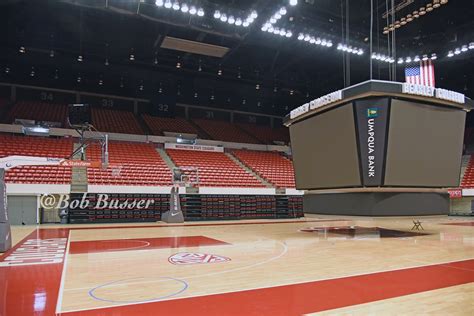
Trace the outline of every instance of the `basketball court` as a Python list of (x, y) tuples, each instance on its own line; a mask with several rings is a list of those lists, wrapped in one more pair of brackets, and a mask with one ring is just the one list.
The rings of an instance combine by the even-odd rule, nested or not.
[(474, 316), (474, 40), (474, 1), (424, 0), (41, 0), (4, 0), (0, 2), (0, 270), (0, 316), (210, 316), (399, 315)]
[[(402, 218), (369, 219), (325, 216), (291, 221), (254, 221), (212, 222), (187, 224), (109, 225), (105, 226), (23, 227), (13, 230), (14, 248), (1, 257), (2, 266), (8, 264), (9, 269), (1, 269), (3, 282), (2, 296), (7, 298), (3, 311), (7, 314), (23, 315), (41, 311), (61, 315), (154, 315), (158, 312), (164, 315), (295, 315), (324, 313), (361, 315), (385, 313), (389, 309), (392, 314), (423, 313), (466, 315), (474, 312), (474, 252), (474, 234), (472, 221), (460, 219), (454, 220), (441, 216), (422, 219), (424, 231), (412, 231), (412, 219)], [(30, 240), (42, 240), (42, 256), (24, 250)], [(34, 275), (34, 281), (25, 283), (24, 279)], [(58, 255), (53, 260), (50, 253)]]

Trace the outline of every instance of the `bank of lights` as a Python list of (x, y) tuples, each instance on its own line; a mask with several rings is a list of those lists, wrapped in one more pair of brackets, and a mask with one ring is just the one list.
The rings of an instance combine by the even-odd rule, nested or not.
[(324, 39), (318, 38), (320, 37), (315, 38), (315, 37), (308, 34), (299, 33), (298, 37), (297, 38), (298, 40), (308, 42), (311, 44), (313, 44), (328, 47), (332, 47), (333, 45), (332, 41)]
[(398, 58), (397, 63), (399, 64), (416, 62), (415, 63), (422, 61), (432, 60), (436, 60), (438, 58), (436, 53), (432, 53), (431, 55), (426, 54), (419, 56), (421, 55), (417, 55), (413, 57), (413, 58), (409, 56), (404, 58), (405, 57), (402, 57)]
[(229, 23), (227, 24), (233, 25), (247, 27), (252, 23), (253, 23), (258, 16), (257, 12), (256, 11), (252, 11), (245, 19), (238, 17), (234, 17), (233, 15), (229, 15), (218, 10), (217, 9), (214, 13), (213, 17), (217, 20), (219, 20), (224, 23)]
[(180, 4), (180, 3), (176, 1), (172, 2), (169, 0), (156, 0), (155, 2), (156, 6), (161, 7), (163, 7), (167, 9), (171, 9), (175, 11), (180, 11), (183, 13), (187, 13), (191, 15), (197, 15), (197, 16), (201, 17), (205, 15), (203, 8), (198, 8), (194, 6), (191, 6), (185, 3)]
[(286, 7), (281, 7), (277, 12), (273, 14), (270, 18), (264, 25), (264, 27), (266, 26), (275, 24), (279, 20), (285, 15), (287, 14), (287, 10)]
[(457, 48), (453, 51), (454, 50), (450, 50), (447, 55), (447, 57), (451, 57), (450, 58), (456, 55), (458, 55), (462, 53), (464, 53), (470, 50), (474, 50), (474, 42), (472, 42), (468, 44), (470, 45), (464, 45), (459, 48)]
[(378, 60), (384, 62), (390, 63), (394, 63), (395, 61), (395, 59), (389, 56), (383, 55), (384, 54), (373, 53), (371, 57), (373, 59)]
[(341, 50), (341, 51), (350, 53), (358, 55), (363, 55), (364, 52), (363, 49), (346, 45), (341, 43), (337, 45), (337, 50)]
[(267, 23), (261, 28), (262, 31), (275, 34), (275, 35), (279, 35), (283, 37), (287, 37), (289, 38), (293, 36), (293, 33), (290, 31), (283, 28), (273, 27), (271, 24)]

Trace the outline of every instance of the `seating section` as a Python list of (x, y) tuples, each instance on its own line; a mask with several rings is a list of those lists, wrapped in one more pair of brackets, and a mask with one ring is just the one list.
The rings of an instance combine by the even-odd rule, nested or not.
[[(0, 135), (0, 158), (15, 155), (62, 158), (68, 157), (73, 152), (73, 143), (72, 139), (58, 139), (34, 137)], [(13, 183), (59, 184), (67, 184), (71, 182), (71, 167), (51, 166), (21, 166), (8, 170), (5, 176), (6, 182)]]
[(250, 173), (243, 169), (228, 157), (225, 153), (219, 152), (189, 151), (185, 150), (167, 149), (167, 153), (177, 166), (182, 167), (197, 167), (199, 175), (199, 186), (210, 187), (264, 187), (264, 185)]
[(463, 178), (461, 182), (461, 187), (464, 188), (474, 188), (474, 156), (470, 156), (469, 162), (465, 170)]
[(56, 104), (32, 101), (18, 101), (13, 107), (8, 114), (5, 123), (13, 123), (17, 119), (25, 119), (39, 121), (60, 122), (62, 126), (66, 126), (67, 110), (67, 106), (63, 104)]
[(284, 188), (295, 188), (294, 169), (291, 161), (279, 153), (275, 152), (252, 151), (246, 150), (234, 150), (233, 154), (246, 165), (259, 175), (277, 187)]
[(230, 142), (247, 143), (260, 143), (257, 139), (248, 134), (242, 130), (237, 126), (228, 122), (203, 119), (195, 119), (194, 122), (212, 138), (216, 140), (226, 141)]
[(189, 122), (185, 118), (181, 118), (157, 117), (146, 114), (142, 116), (147, 125), (150, 129), (153, 135), (164, 135), (164, 132), (183, 133), (195, 134), (198, 135), (199, 133), (197, 129)]
[(145, 134), (141, 128), (139, 123), (132, 112), (99, 108), (92, 108), (92, 120), (93, 124), (97, 130), (104, 132), (118, 133), (131, 134), (138, 134), (140, 135)]
[(278, 141), (286, 143), (290, 142), (289, 141), (289, 136), (287, 128), (272, 128), (268, 126), (262, 126), (254, 124), (246, 123), (239, 123), (238, 126), (245, 131), (250, 134), (257, 138), (261, 142), (267, 144), (273, 144), (274, 141)]
[[(90, 184), (103, 185), (160, 186), (172, 185), (171, 176), (171, 172), (152, 144), (109, 142), (109, 161), (110, 165), (107, 169), (97, 168), (88, 168), (88, 180)], [(92, 144), (87, 150), (87, 159), (93, 161), (97, 161), (101, 159), (101, 149), (99, 144)]]

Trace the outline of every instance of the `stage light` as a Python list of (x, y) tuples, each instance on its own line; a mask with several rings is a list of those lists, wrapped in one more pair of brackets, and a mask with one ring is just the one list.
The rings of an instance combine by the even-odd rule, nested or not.
[(364, 53), (365, 52), (361, 49), (359, 49), (357, 54), (359, 55), (363, 55)]
[(469, 49), (474, 49), (474, 42), (470, 42), (472, 43), (469, 43)]
[(119, 87), (120, 85), (120, 88), (124, 88), (123, 78), (121, 78), (120, 83)]
[(176, 68), (180, 69), (181, 68), (181, 64), (182, 63), (178, 62), (177, 61)]
[(242, 20), (239, 18), (238, 17), (235, 21), (235, 25), (237, 26), (241, 26), (242, 24)]
[(388, 34), (389, 32), (389, 31), (388, 27), (384, 27), (383, 32), (383, 34)]
[(192, 6), (191, 6), (189, 10), (189, 12), (191, 15), (195, 15), (197, 12), (197, 11), (196, 7)]
[(181, 12), (186, 13), (189, 11), (189, 6), (188, 8), (187, 4), (183, 4), (181, 7)]
[(198, 98), (198, 93), (196, 91), (194, 94), (194, 98)]
[(108, 58), (106, 58), (104, 64), (105, 66), (109, 66), (109, 62)]
[(447, 55), (447, 57), (453, 57), (454, 55), (453, 51), (451, 50), (450, 50)]
[(135, 57), (133, 53), (132, 52), (129, 56), (129, 60), (132, 61), (136, 60), (135, 59)]
[(413, 10), (413, 17), (415, 18), (419, 18), (420, 14), (419, 16), (419, 11), (415, 10), (414, 12)]
[(82, 55), (78, 55), (77, 60), (78, 62), (82, 62), (83, 60), (83, 56)]
[(406, 62), (407, 63), (411, 63), (412, 61), (411, 57), (406, 57), (405, 63)]
[(199, 8), (197, 12), (197, 14), (199, 17), (203, 17), (205, 14), (204, 10), (201, 8)]
[(286, 31), (283, 29), (281, 29), (279, 33), (280, 36), (285, 36), (286, 35)]
[(155, 6), (156, 5), (160, 7), (164, 5), (164, 1), (162, 0), (156, 0), (155, 2)]
[(299, 34), (297, 39), (301, 41), (302, 39), (303, 41), (305, 37), (304, 34), (300, 33)]
[(153, 61), (154, 65), (156, 65), (158, 64), (158, 60), (156, 56), (154, 59), (154, 63)]
[(256, 19), (258, 16), (257, 12), (255, 10), (251, 12), (250, 17), (252, 20)]
[(404, 17), (400, 19), (400, 24), (402, 25), (406, 25), (407, 23), (406, 18)]
[(447, 4), (448, 2), (448, 0), (441, 0), (441, 2), (440, 0), (441, 4)]
[(310, 37), (312, 38), (308, 41), (312, 44), (315, 44), (316, 40), (314, 37)]
[(177, 11), (178, 10), (180, 9), (180, 6), (178, 2), (174, 2), (172, 6), (173, 10)]
[(304, 40), (305, 41), (310, 41), (311, 39), (312, 38), (308, 35), (305, 35)]
[(274, 29), (272, 26), (270, 26), (267, 31), (270, 33), (273, 33)]
[(428, 55), (424, 54), (422, 58), (423, 62), (424, 61), (428, 60)]
[(80, 83), (82, 79), (81, 76), (78, 76), (76, 81), (79, 83)]
[(294, 90), (290, 90), (290, 95), (294, 95)]
[(372, 53), (371, 58), (373, 59), (377, 59), (377, 54), (376, 53)]
[(142, 91), (144, 90), (144, 87), (142, 83), (139, 87), (139, 90)]
[(247, 21), (244, 21), (242, 25), (243, 27), (247, 27), (251, 24)]
[(433, 7), (431, 3), (430, 3), (426, 5), (426, 11), (429, 12), (433, 11)]
[(98, 83), (101, 87), (103, 85), (103, 81), (101, 78)]
[(51, 49), (49, 57), (50, 56), (52, 58), (54, 58), (55, 54), (53, 49), (52, 51)]
[(35, 71), (33, 66), (31, 69), (30, 76), (33, 77), (35, 76)]
[(256, 84), (255, 88), (257, 89), (255, 90), (260, 90), (260, 84)]
[(431, 60), (436, 60), (437, 58), (437, 57), (436, 53), (432, 53), (431, 58)]
[(458, 48), (456, 48), (454, 52), (455, 55), (459, 55), (461, 52), (462, 51)]
[(463, 45), (461, 49), (462, 52), (464, 52), (468, 51), (468, 49), (467, 45)]
[(6, 74), (10, 73), (10, 68), (8, 67), (5, 68), (5, 72)]
[(284, 7), (282, 7), (279, 12), (280, 15), (286, 15), (287, 13), (287, 9)]
[(218, 76), (221, 76), (222, 75), (222, 71), (220, 68), (217, 73)]
[(401, 26), (399, 21), (397, 20), (394, 25), (395, 28), (400, 28), (400, 26)]
[(404, 62), (403, 58), (399, 58), (397, 62), (399, 64), (403, 64)]
[(417, 55), (416, 55), (413, 60), (415, 62), (419, 62), (420, 61), (420, 57)]
[(285, 35), (287, 38), (293, 37), (291, 36), (293, 35), (291, 31), (287, 31)]
[(26, 50), (24, 46), (20, 46), (19, 51), (21, 53), (25, 53), (26, 51)]
[(332, 47), (333, 45), (332, 41), (327, 41), (326, 47), (327, 46), (328, 47)]
[(323, 39), (322, 41), (321, 39), (321, 44), (322, 46), (326, 46), (327, 43), (325, 39)]
[(439, 8), (441, 6), (440, 1), (441, 0), (433, 0), (433, 7), (435, 8)]
[(298, 1), (296, 0), (289, 0), (289, 4), (292, 6), (296, 6), (298, 3)]
[(166, 0), (164, 4), (164, 7), (168, 9), (169, 9), (173, 6), (170, 0)]
[(277, 19), (273, 17), (272, 18), (271, 17), (269, 21), (271, 22), (269, 23), (275, 24), (277, 21)]
[(322, 42), (320, 38), (318, 38), (320, 37), (316, 38), (316, 42), (314, 42), (318, 45), (322, 45)]
[(232, 25), (233, 24), (235, 23), (235, 18), (233, 16), (229, 16), (228, 21), (227, 22)]
[(276, 20), (277, 18), (277, 20), (281, 19), (282, 16), (278, 13), (277, 12), (274, 16)]
[(221, 15), (220, 11), (216, 10), (214, 13), (213, 17), (216, 19), (220, 19)]
[(413, 21), (413, 18), (411, 14), (408, 14), (406, 17), (406, 21), (409, 22)]
[(226, 14), (221, 14), (220, 19), (220, 21), (225, 22), (227, 21), (227, 17)]
[(425, 7), (420, 7), (419, 11), (419, 15), (421, 16), (426, 14), (426, 10)]

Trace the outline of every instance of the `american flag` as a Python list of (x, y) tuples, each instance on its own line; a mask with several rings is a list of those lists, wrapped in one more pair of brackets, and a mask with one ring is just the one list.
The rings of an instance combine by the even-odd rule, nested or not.
[(407, 83), (423, 85), (428, 86), (435, 86), (434, 65), (430, 59), (425, 61), (420, 61), (418, 65), (407, 66), (405, 69), (405, 78)]

